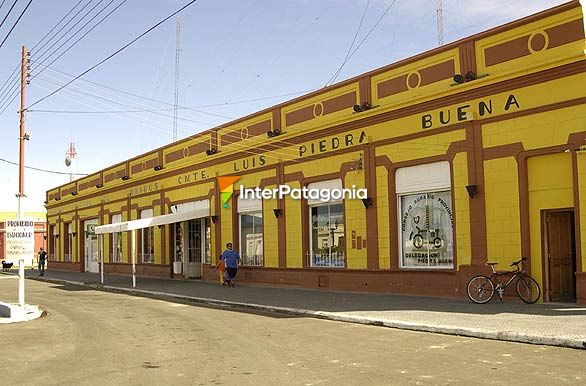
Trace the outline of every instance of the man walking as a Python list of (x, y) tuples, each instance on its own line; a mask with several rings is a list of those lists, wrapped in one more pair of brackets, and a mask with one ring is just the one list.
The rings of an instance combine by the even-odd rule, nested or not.
[(226, 243), (227, 250), (222, 253), (222, 258), (224, 261), (229, 280), (228, 278), (227, 285), (234, 288), (234, 278), (236, 277), (238, 265), (240, 258), (239, 253), (232, 249), (232, 243)]
[(40, 247), (40, 249), (38, 253), (38, 264), (39, 272), (40, 270), (39, 277), (44, 276), (45, 266), (45, 264), (47, 256), (47, 252), (45, 251), (44, 251), (43, 247)]

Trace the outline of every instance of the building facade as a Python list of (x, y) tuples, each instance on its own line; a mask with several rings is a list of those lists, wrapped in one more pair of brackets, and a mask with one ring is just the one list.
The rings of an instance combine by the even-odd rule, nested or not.
[[(586, 302), (586, 262), (581, 251), (586, 239), (586, 169), (586, 62), (583, 11), (578, 0), (395, 63), (143, 154), (47, 192), (48, 244), (52, 267), (78, 271), (98, 271), (98, 240), (91, 230), (94, 226), (167, 216), (179, 220), (137, 230), (137, 274), (165, 277), (217, 279), (213, 267), (226, 242), (232, 242), (243, 258), (238, 277), (242, 281), (315, 288), (451, 296), (463, 296), (469, 276), (486, 270), (486, 261), (499, 262), (502, 269), (524, 256), (528, 258), (526, 268), (542, 287), (545, 301), (569, 299)], [(238, 187), (273, 189), (283, 185), (294, 188), (366, 188), (368, 197), (349, 199), (284, 198), (242, 199)], [(103, 251), (106, 273), (131, 273), (131, 232), (118, 232), (104, 236)], [(219, 177), (233, 177), (230, 185)]]

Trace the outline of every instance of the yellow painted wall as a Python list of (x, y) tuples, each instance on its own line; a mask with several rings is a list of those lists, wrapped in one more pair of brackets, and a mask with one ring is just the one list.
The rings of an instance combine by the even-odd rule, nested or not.
[(285, 173), (289, 174), (297, 172), (302, 172), (305, 178), (333, 173), (339, 173), (343, 163), (359, 161), (362, 157), (362, 152), (349, 152), (332, 157), (325, 161), (322, 159), (293, 164), (285, 167)]
[[(487, 148), (521, 142), (525, 150), (529, 150), (564, 144), (567, 143), (569, 134), (586, 130), (586, 109), (583, 105), (540, 113), (492, 123), (484, 124), (482, 128), (482, 136), (483, 146)], [(550, 93), (559, 93), (558, 87), (566, 87), (569, 92), (576, 95), (566, 95), (576, 97), (585, 95), (583, 85), (586, 84), (586, 74), (581, 76), (566, 79), (558, 85), (551, 89), (541, 91), (537, 96), (545, 102), (550, 97)]]
[(531, 274), (543, 288), (542, 263), (543, 259), (542, 244), (541, 215), (541, 210), (573, 207), (573, 188), (571, 155), (567, 153), (558, 153), (556, 154), (532, 157), (527, 160), (528, 174), (529, 206), (531, 253)]
[(512, 262), (521, 258), (521, 245), (519, 195), (519, 183), (517, 161), (512, 157), (484, 161), (484, 184), (485, 192), (487, 239), (488, 262), (498, 262), (501, 269), (505, 269)]
[(458, 153), (454, 158), (452, 167), (453, 183), (452, 191), (454, 195), (454, 199), (455, 207), (451, 209), (455, 215), (455, 220), (456, 232), (453, 236), (456, 243), (456, 249), (457, 263), (460, 265), (470, 264), (471, 260), (470, 214), (469, 197), (465, 187), (468, 185), (468, 178), (467, 153)]
[[(263, 236), (264, 258), (264, 263), (265, 267), (279, 267), (278, 242), (279, 242), (278, 235), (278, 219), (275, 217), (273, 209), (277, 208), (278, 203), (276, 199), (269, 199), (267, 200), (263, 200), (263, 220), (264, 232)], [(276, 188), (276, 185), (270, 185), (266, 187), (270, 189)]]
[(387, 155), (392, 162), (402, 162), (422, 158), (441, 155), (445, 155), (449, 147), (453, 142), (465, 140), (467, 135), (464, 130), (457, 130), (451, 132), (433, 135), (401, 142), (376, 147), (376, 155)]
[[(580, 218), (579, 217), (580, 222), (581, 250), (583, 251), (581, 255), (583, 271), (586, 266), (586, 254), (583, 252), (586, 251), (586, 182), (586, 153), (578, 152), (577, 157), (577, 164), (578, 182), (579, 194)], [(580, 255), (576, 258), (579, 259)]]
[(379, 269), (390, 269), (390, 236), (388, 194), (389, 196), (388, 177), (388, 173), (385, 167), (380, 166), (376, 168), (376, 178), (377, 182), (376, 187), (377, 212), (378, 232), (378, 249)]
[(223, 251), (227, 243), (234, 243), (233, 236), (233, 227), (237, 227), (239, 224), (233, 224), (233, 220), (232, 213), (233, 215), (234, 196), (232, 196), (228, 202), (229, 208), (224, 208), (222, 205), (220, 209), (221, 227), (221, 247)]
[[(302, 227), (301, 220), (301, 215), (302, 211), (301, 206), (301, 201), (292, 199), (289, 196), (285, 198), (286, 222), (287, 264), (287, 268), (299, 268), (303, 267), (303, 261), (306, 257), (303, 252), (302, 247), (302, 235), (301, 231)], [(302, 187), (298, 182), (291, 182), (287, 184), (293, 189)]]
[[(367, 236), (366, 231), (366, 210), (361, 200), (355, 198), (354, 200), (344, 200), (344, 212), (346, 226), (345, 230), (346, 252), (347, 252), (346, 261), (348, 269), (367, 269), (367, 248), (355, 249), (352, 248), (353, 234), (358, 239), (365, 240)], [(344, 188), (351, 188), (353, 184), (359, 189), (365, 187), (365, 175), (364, 170), (358, 170), (349, 172), (345, 175)]]

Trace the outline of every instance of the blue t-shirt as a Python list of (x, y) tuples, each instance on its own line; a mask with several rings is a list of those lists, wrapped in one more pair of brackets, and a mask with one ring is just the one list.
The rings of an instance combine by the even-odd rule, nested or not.
[(225, 263), (226, 268), (236, 268), (238, 267), (238, 263), (239, 255), (236, 251), (232, 250), (225, 250), (222, 255)]

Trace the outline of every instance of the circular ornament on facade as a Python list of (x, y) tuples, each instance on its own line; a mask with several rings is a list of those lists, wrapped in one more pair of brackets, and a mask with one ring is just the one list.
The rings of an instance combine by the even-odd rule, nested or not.
[(417, 72), (411, 72), (407, 77), (407, 85), (408, 89), (411, 89), (419, 87), (421, 82), (421, 77), (419, 73)]
[(243, 127), (240, 132), (241, 138), (243, 140), (247, 139), (249, 136), (248, 128), (247, 127)]
[(313, 111), (314, 117), (318, 117), (323, 115), (323, 105), (321, 102), (314, 104)]
[(189, 148), (184, 148), (183, 151), (183, 157), (185, 158), (189, 157)]
[(528, 41), (528, 48), (531, 53), (539, 52), (545, 50), (549, 43), (549, 37), (544, 31), (538, 31), (540, 32), (533, 33), (530, 37)]

